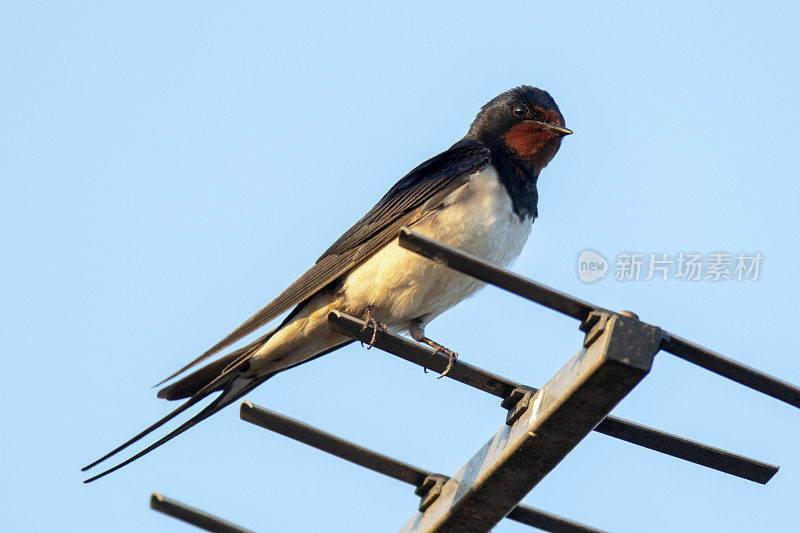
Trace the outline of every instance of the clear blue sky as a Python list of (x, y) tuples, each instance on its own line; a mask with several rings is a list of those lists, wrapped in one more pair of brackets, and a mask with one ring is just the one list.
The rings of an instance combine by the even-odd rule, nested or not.
[[(177, 2), (93, 3), (6, 2), (0, 22), (0, 155), (2, 239), (3, 434), (0, 455), (5, 531), (191, 531), (146, 507), (154, 489), (261, 531), (381, 531), (397, 529), (417, 508), (412, 488), (239, 421), (236, 407), (229, 408), (144, 460), (87, 487), (78, 468), (159, 417), (169, 408), (149, 387), (211, 345), (283, 289), (402, 175), (462, 136), (480, 105), (501, 91), (526, 82), (550, 90), (574, 132), (540, 180), (540, 218), (514, 270), (609, 308), (634, 310), (651, 322), (797, 384), (800, 366), (795, 340), (800, 254), (798, 243), (798, 8), (793, 3), (665, 2), (660, 4), (487, 2), (366, 4)], [(800, 412), (662, 353), (651, 375), (615, 410), (615, 414), (781, 465), (775, 479), (765, 487), (666, 457), (594, 433), (524, 500), (532, 505), (614, 531), (786, 531), (796, 526), (797, 496), (800, 492)], [(251, 394), (248, 399), (428, 469), (452, 475), (502, 424), (505, 413), (494, 399), (379, 352), (353, 347), (281, 375)], [(457, 350), (464, 360), (531, 385), (541, 385), (576, 351), (581, 339), (575, 322), (491, 288), (429, 325), (428, 334)], [(756, 282), (614, 281), (585, 285), (576, 277), (576, 257), (587, 247), (611, 258), (621, 252), (761, 252), (765, 259)], [(504, 522), (496, 531), (525, 531), (524, 527)]]

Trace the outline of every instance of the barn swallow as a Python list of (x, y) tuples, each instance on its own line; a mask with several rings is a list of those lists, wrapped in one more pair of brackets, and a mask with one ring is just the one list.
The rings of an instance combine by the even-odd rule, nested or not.
[(499, 95), (483, 106), (465, 136), (448, 149), (421, 164), (395, 184), (381, 200), (322, 254), (313, 266), (278, 296), (214, 346), (159, 384), (167, 382), (292, 309), (278, 326), (247, 345), (217, 359), (159, 391), (157, 396), (169, 400), (187, 399), (180, 407), (103, 457), (85, 467), (84, 471), (115, 455), (213, 393), (222, 391), (209, 405), (173, 431), (135, 455), (84, 482), (94, 481), (145, 455), (248, 393), (275, 374), (326, 354), (353, 341), (327, 329), (326, 318), (332, 309), (363, 318), (374, 328), (409, 334), (413, 338), (455, 358), (455, 353), (425, 336), (425, 327), (430, 321), (480, 289), (485, 284), (432, 262), (398, 246), (399, 229), (406, 226), (419, 233), (468, 252), (497, 265), (507, 266), (519, 255), (537, 216), (537, 182), (540, 172), (556, 154), (565, 135), (571, 134), (557, 105), (547, 91), (523, 85)]

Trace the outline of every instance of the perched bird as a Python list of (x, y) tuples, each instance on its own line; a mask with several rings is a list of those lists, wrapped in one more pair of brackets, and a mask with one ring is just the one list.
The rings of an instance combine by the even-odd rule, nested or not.
[(222, 391), (212, 403), (166, 436), (120, 464), (85, 481), (91, 482), (141, 457), (248, 393), (273, 375), (349, 344), (351, 340), (327, 329), (326, 316), (333, 309), (364, 318), (371, 327), (409, 333), (416, 341), (425, 343), (454, 358), (456, 353), (425, 337), (425, 327), (431, 320), (480, 289), (484, 283), (436, 264), (398, 246), (397, 233), (403, 226), (499, 265), (506, 266), (520, 254), (537, 214), (537, 180), (540, 172), (557, 153), (563, 136), (571, 134), (557, 105), (546, 91), (525, 85), (500, 94), (482, 107), (465, 137), (445, 151), (424, 162), (404, 177), (361, 219), (345, 233), (306, 272), (277, 297), (213, 347), (161, 383), (170, 380), (292, 309), (278, 326), (246, 346), (229, 353), (159, 391), (158, 396), (170, 400), (189, 398), (179, 408), (83, 470), (91, 468), (142, 438), (213, 392)]

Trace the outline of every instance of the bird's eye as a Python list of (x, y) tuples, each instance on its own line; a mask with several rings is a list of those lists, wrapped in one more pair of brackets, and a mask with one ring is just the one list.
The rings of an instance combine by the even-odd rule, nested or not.
[(528, 106), (524, 105), (525, 104), (522, 104), (515, 106), (512, 111), (516, 116), (523, 116), (527, 115), (529, 111)]

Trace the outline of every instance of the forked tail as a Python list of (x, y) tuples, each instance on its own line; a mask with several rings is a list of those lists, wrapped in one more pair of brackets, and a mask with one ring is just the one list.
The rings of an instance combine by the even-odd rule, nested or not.
[(86, 471), (116, 454), (155, 430), (179, 414), (217, 390), (224, 382), (224, 388), (221, 394), (209, 405), (177, 428), (154, 443), (122, 462), (84, 481), (85, 484), (96, 480), (129, 464), (164, 444), (237, 400), (268, 379), (271, 374), (260, 377), (246, 378), (239, 375), (239, 370), (246, 361), (242, 361), (214, 380), (179, 407), (157, 422), (117, 448), (96, 461), (84, 467), (81, 471)]
[(249, 344), (194, 372), (175, 383), (159, 391), (158, 396), (171, 400), (189, 398), (183, 404), (141, 432), (102, 457), (81, 469), (86, 471), (114, 456), (159, 428), (197, 403), (218, 391), (223, 391), (211, 403), (176, 429), (128, 459), (107, 470), (84, 481), (85, 484), (94, 481), (129, 464), (164, 444), (242, 397), (278, 372), (315, 359), (353, 342), (349, 340), (313, 356), (292, 366), (269, 372), (262, 376), (243, 377), (241, 373), (248, 368), (250, 358), (273, 334), (274, 330)]

